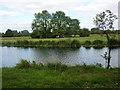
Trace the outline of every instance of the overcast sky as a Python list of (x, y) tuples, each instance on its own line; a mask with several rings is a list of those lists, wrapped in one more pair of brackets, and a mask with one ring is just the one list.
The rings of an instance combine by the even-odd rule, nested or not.
[[(29, 30), (31, 33), (31, 24), (34, 18), (34, 13), (37, 13), (42, 11), (43, 10), (48, 10), (48, 12), (53, 13), (57, 11), (63, 11), (67, 14), (65, 15), (72, 17), (70, 18), (75, 18), (79, 19), (81, 23), (80, 24), (81, 28), (88, 28), (90, 29), (96, 26), (93, 23), (93, 19), (96, 15), (97, 14), (104, 11), (109, 9), (110, 10), (115, 14), (118, 16), (118, 4), (119, 0), (0, 0), (0, 32), (5, 32), (8, 28), (11, 29), (20, 31), (23, 30)], [(116, 19), (116, 22), (114, 24), (115, 28), (118, 29), (118, 24)]]

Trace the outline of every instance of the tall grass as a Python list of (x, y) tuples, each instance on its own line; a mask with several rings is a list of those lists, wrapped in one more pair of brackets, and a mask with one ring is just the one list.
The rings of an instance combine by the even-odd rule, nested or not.
[[(100, 64), (94, 65), (85, 65), (87, 64), (82, 65), (70, 66), (64, 65), (60, 63), (52, 63), (44, 64), (44, 66), (41, 62), (41, 64), (37, 64), (35, 61), (31, 62), (27, 61), (20, 61), (22, 62), (15, 67), (10, 68), (6, 68), (8, 67), (2, 68), (2, 84), (3, 88), (89, 88), (87, 87), (92, 88), (117, 88), (119, 87), (118, 72), (118, 68), (113, 68), (109, 69), (101, 68), (101, 66)], [(22, 64), (24, 65), (21, 65)]]
[(72, 40), (67, 39), (65, 40), (53, 41), (51, 40), (52, 41), (48, 40), (44, 41), (46, 40), (42, 41), (43, 40), (35, 41), (21, 40), (19, 40), (15, 42), (3, 42), (2, 45), (5, 46), (22, 46), (20, 47), (24, 46), (22, 47), (27, 46), (36, 46), (40, 47), (38, 46), (47, 47), (72, 47), (79, 48), (81, 46), (79, 41), (77, 40)]
[(110, 41), (109, 42), (105, 42), (101, 40), (96, 40), (92, 41), (86, 40), (88, 41), (80, 42), (79, 40), (73, 39), (74, 40), (68, 39), (64, 39), (66, 40), (60, 40), (56, 41), (52, 40), (42, 40), (36, 41), (22, 40), (18, 40), (15, 42), (16, 41), (11, 42), (11, 41), (2, 42), (2, 46), (15, 46), (20, 47), (18, 46), (23, 47), (65, 47), (78, 48), (82, 46), (80, 45), (82, 45), (87, 48), (88, 46), (88, 48), (91, 47), (97, 47), (95, 48), (99, 47), (110, 46), (116, 46), (114, 47), (119, 46), (120, 46), (120, 40), (114, 39), (110, 39)]
[(59, 62), (55, 63), (48, 63), (44, 65), (45, 64), (39, 63), (38, 64), (34, 61), (30, 62), (31, 61), (24, 60), (22, 59), (20, 63), (16, 64), (16, 68), (23, 69), (24, 68), (28, 69), (26, 68), (40, 69), (38, 70), (42, 69), (46, 69), (47, 68), (53, 70), (57, 70), (63, 72), (66, 70), (67, 70), (68, 66)]

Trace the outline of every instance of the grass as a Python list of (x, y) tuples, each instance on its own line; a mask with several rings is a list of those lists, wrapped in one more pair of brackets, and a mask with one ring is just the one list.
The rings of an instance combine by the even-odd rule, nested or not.
[[(34, 39), (30, 37), (5, 37), (1, 38), (2, 44), (2, 46), (30, 46), (34, 47), (32, 46), (36, 47), (40, 46), (45, 47), (80, 47), (82, 45), (86, 47), (92, 47), (90, 46), (98, 47), (103, 46), (101, 47), (106, 46), (107, 46), (107, 42), (106, 35), (102, 34), (104, 35), (95, 34), (91, 34), (90, 37), (77, 37), (79, 36), (68, 38), (54, 38), (38, 39)], [(113, 36), (113, 34), (109, 36), (112, 38), (114, 38), (118, 40), (119, 35), (115, 34)], [(117, 46), (116, 44), (115, 47)]]
[[(69, 66), (63, 65), (60, 63), (55, 64), (53, 63), (49, 63), (46, 65), (39, 64), (41, 65), (39, 66), (39, 65), (34, 62), (30, 63), (31, 62), (26, 63), (30, 66), (25, 67), (25, 63), (28, 61), (23, 61), (16, 66), (17, 67), (8, 68), (2, 68), (2, 87), (5, 88), (118, 88), (118, 68), (115, 68), (107, 69), (99, 67), (101, 65), (93, 66), (95, 65), (90, 65), (88, 66), (84, 64), (83, 66), (78, 65), (74, 66)], [(36, 66), (36, 65), (41, 68), (36, 68), (32, 66)], [(61, 71), (60, 68), (61, 68), (64, 67), (64, 70)], [(23, 63), (23, 66), (22, 67), (18, 67), (18, 66), (22, 65)]]

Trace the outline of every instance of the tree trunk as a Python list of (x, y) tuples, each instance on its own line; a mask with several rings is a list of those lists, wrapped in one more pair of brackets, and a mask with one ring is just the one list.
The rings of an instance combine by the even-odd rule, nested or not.
[[(111, 53), (111, 49), (108, 45), (109, 49), (108, 56), (108, 62), (107, 69), (109, 69), (110, 65)], [(108, 44), (110, 40), (110, 39), (107, 33), (105, 33), (107, 38)]]
[(109, 69), (110, 65), (111, 54), (110, 56), (111, 52), (111, 48), (109, 47), (108, 59), (108, 62), (107, 69)]
[(106, 32), (106, 36), (109, 43), (110, 40), (108, 34)]

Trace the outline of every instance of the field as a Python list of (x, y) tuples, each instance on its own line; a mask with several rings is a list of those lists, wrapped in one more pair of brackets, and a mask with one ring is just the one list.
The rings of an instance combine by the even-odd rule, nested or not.
[(66, 71), (62, 72), (61, 72), (58, 70), (50, 69), (48, 68), (39, 70), (37, 69), (27, 69), (9, 68), (3, 68), (2, 71), (2, 84), (3, 88), (118, 88), (118, 70), (117, 68), (109, 69), (100, 68), (96, 68), (93, 66), (85, 66), (87, 67), (81, 66), (76, 66), (72, 67), (69, 67)]
[[(105, 34), (100, 35), (102, 34), (92, 34), (88, 37), (79, 37), (79, 36), (68, 38), (47, 38), (43, 39), (45, 38), (41, 39), (36, 39), (29, 37), (6, 37), (0, 38), (2, 42), (9, 41), (13, 42), (11, 41), (24, 40), (34, 41), (45, 40), (56, 40), (54, 41), (60, 40), (64, 40), (68, 39), (75, 40), (73, 39), (78, 40), (80, 41), (80, 42), (88, 40), (93, 41), (94, 40), (98, 40), (107, 41), (106, 36)], [(109, 36), (116, 38), (117, 40), (120, 35), (116, 34), (118, 35), (113, 34)]]
[[(79, 36), (68, 38), (53, 38), (39, 39), (34, 39), (30, 37), (4, 37), (0, 39), (4, 42), (5, 41), (10, 41), (23, 40), (35, 41), (44, 40), (62, 40), (71, 39), (71, 40), (75, 39), (80, 41), (84, 41), (88, 40), (92, 41), (95, 40), (99, 40), (106, 41), (106, 36), (104, 35), (92, 34), (88, 37), (79, 37)], [(116, 34), (115, 36), (117, 36)]]

